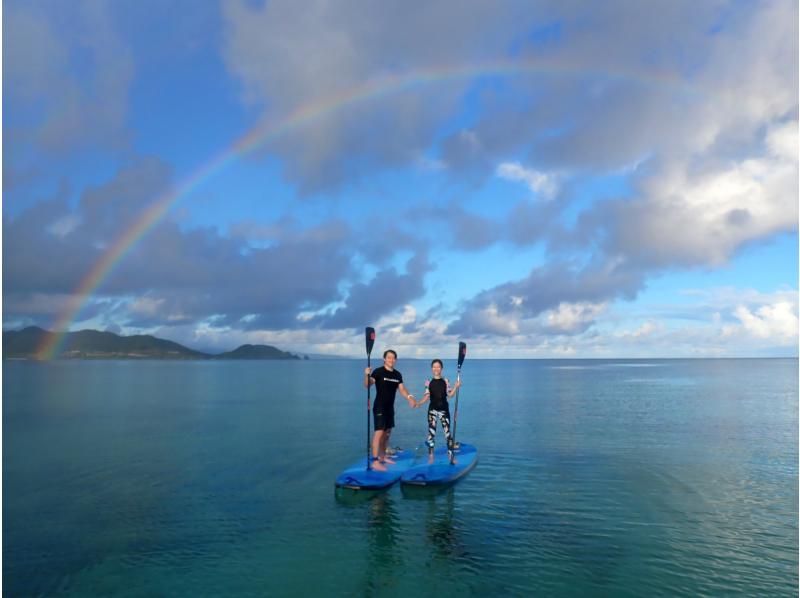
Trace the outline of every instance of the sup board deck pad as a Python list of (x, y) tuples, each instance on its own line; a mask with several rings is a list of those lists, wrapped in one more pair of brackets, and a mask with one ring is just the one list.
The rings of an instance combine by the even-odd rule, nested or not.
[(456, 464), (450, 464), (446, 447), (437, 448), (434, 452), (434, 460), (432, 464), (428, 462), (427, 452), (416, 460), (413, 466), (407, 469), (401, 476), (401, 483), (405, 485), (427, 486), (442, 485), (453, 483), (471, 471), (477, 463), (478, 457), (477, 449), (472, 445), (460, 443), (460, 447), (455, 451)]
[(373, 468), (367, 469), (367, 458), (363, 457), (342, 472), (336, 479), (335, 483), (336, 487), (357, 490), (376, 490), (386, 488), (398, 481), (403, 473), (414, 464), (414, 451), (399, 449), (389, 457), (396, 462), (392, 464), (386, 464), (386, 471), (379, 471)]

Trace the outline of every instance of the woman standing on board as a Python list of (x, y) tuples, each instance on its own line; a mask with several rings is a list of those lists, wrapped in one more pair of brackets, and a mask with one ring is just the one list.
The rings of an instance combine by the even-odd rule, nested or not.
[(423, 405), (426, 401), (430, 401), (427, 418), (428, 424), (428, 434), (426, 442), (429, 453), (429, 463), (433, 463), (437, 419), (441, 422), (443, 428), (448, 449), (448, 458), (451, 463), (455, 463), (453, 440), (450, 427), (450, 415), (448, 397), (452, 397), (461, 385), (460, 375), (457, 380), (455, 386), (451, 388), (449, 381), (442, 377), (443, 364), (440, 359), (435, 359), (431, 362), (432, 378), (426, 381), (424, 395), (421, 401), (415, 403), (415, 407)]

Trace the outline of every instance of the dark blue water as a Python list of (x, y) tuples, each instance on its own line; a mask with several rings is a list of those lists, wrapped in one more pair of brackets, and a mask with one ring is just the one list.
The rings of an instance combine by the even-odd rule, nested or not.
[[(366, 391), (360, 385), (364, 364), (358, 361), (260, 362), (4, 362), (3, 367), (3, 586), (5, 595), (469, 596), (514, 595), (798, 595), (798, 363), (791, 360), (466, 361), (457, 436), (479, 448), (481, 461), (467, 478), (443, 492), (405, 492), (398, 487), (379, 494), (336, 494), (332, 481), (340, 470), (363, 454), (366, 441)], [(425, 437), (424, 409), (412, 410), (399, 398), (394, 444), (415, 449)], [(400, 360), (397, 366), (416, 395), (428, 371), (427, 362)]]

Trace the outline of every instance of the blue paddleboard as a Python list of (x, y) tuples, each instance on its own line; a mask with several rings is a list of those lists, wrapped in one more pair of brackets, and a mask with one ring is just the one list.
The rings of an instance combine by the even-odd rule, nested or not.
[(335, 483), (336, 487), (358, 490), (377, 490), (387, 488), (399, 480), (401, 476), (414, 462), (414, 452), (407, 450), (399, 450), (396, 454), (390, 457), (397, 463), (387, 465), (387, 471), (380, 471), (366, 468), (367, 459), (364, 457), (343, 471), (336, 479)]
[(442, 447), (435, 450), (433, 464), (429, 463), (427, 454), (417, 459), (416, 463), (402, 474), (401, 479), (402, 484), (421, 486), (428, 486), (443, 485), (453, 483), (471, 471), (477, 463), (478, 457), (477, 449), (472, 445), (461, 443), (459, 448), (455, 452), (455, 464), (450, 464), (446, 448)]

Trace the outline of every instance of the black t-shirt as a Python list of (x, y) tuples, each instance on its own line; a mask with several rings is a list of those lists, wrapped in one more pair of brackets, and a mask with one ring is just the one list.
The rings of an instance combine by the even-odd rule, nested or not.
[(447, 391), (449, 386), (447, 382), (444, 378), (432, 378), (428, 383), (428, 391), (430, 394), (429, 410), (443, 411), (448, 410)]
[(375, 380), (376, 393), (375, 404), (381, 403), (393, 406), (398, 386), (403, 382), (402, 374), (397, 370), (388, 371), (382, 366), (381, 366), (372, 371), (371, 377)]

